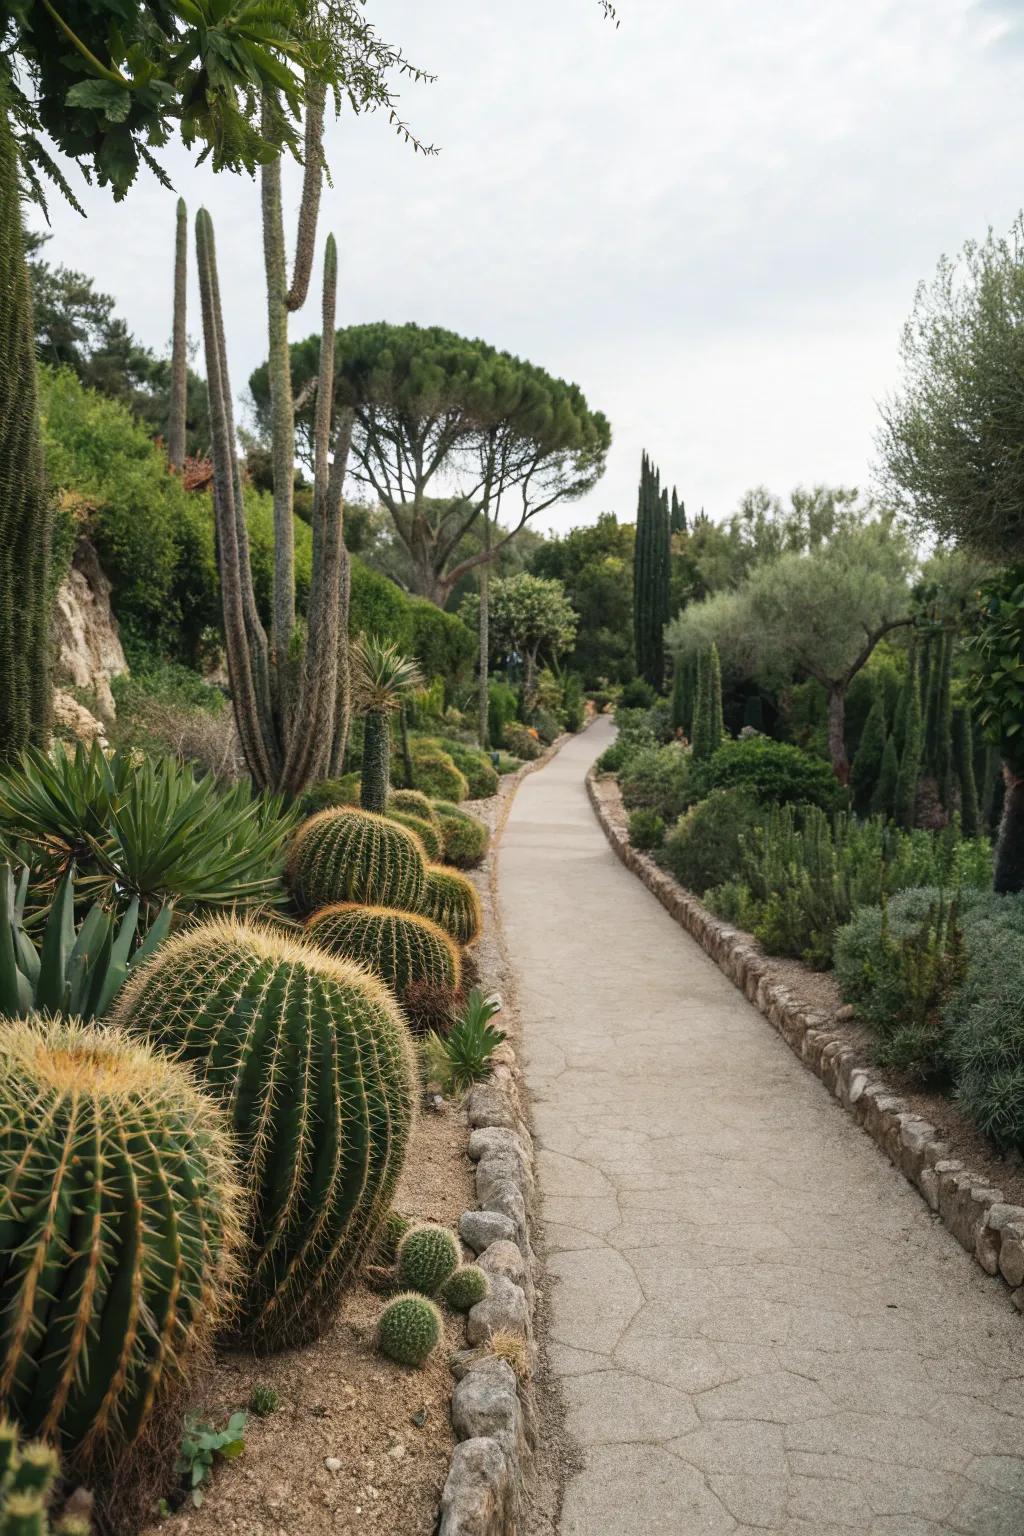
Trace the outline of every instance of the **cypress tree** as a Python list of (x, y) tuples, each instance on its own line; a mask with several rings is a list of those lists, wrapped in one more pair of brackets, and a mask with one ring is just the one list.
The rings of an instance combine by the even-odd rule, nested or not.
[(716, 644), (712, 642), (710, 649), (708, 669), (710, 698), (711, 702), (711, 738), (710, 753), (716, 751), (725, 737), (720, 659)]
[(707, 756), (707, 745), (709, 738), (710, 701), (708, 691), (708, 677), (707, 654), (702, 651), (697, 654), (695, 661), (695, 681), (691, 736), (693, 755), (696, 760)]
[(692, 738), (694, 758), (699, 760), (709, 758), (721, 744), (724, 733), (720, 666), (717, 648), (713, 642), (709, 649), (698, 657), (696, 700), (694, 710)]
[(903, 751), (900, 758), (894, 810), (896, 820), (905, 830), (914, 827), (917, 787), (922, 760), (924, 728), (923, 722), (919, 668), (916, 657), (907, 684)]
[(953, 717), (952, 694), (952, 670), (954, 639), (952, 631), (946, 631), (943, 636), (936, 691), (933, 770), (937, 779), (941, 801), (947, 812), (951, 810), (952, 791)]
[(881, 691), (876, 689), (873, 701), (864, 726), (852, 766), (850, 782), (855, 809), (862, 813), (869, 807), (881, 771), (886, 742), (885, 710), (884, 697)]
[(678, 496), (676, 488), (673, 487), (671, 500), (670, 529), (671, 533), (685, 532), (687, 528), (685, 505)]
[(960, 816), (963, 835), (972, 838), (978, 836), (981, 830), (981, 816), (973, 760), (973, 732), (970, 714), (966, 706), (958, 706), (953, 714), (953, 752), (960, 793)]
[(660, 488), (660, 478), (645, 452), (642, 458), (638, 505), (634, 565), (634, 632), (637, 673), (660, 693), (664, 688), (664, 628), (670, 616), (670, 570), (671, 536), (668, 491)]
[(674, 661), (672, 690), (670, 704), (670, 719), (673, 730), (681, 730), (686, 734), (688, 727), (689, 705), (687, 679), (688, 660), (681, 656), (676, 656)]
[(44, 479), (37, 407), (35, 339), (29, 274), (25, 259), (17, 151), (6, 107), (6, 97), (0, 84), (0, 761), (11, 759), (29, 744), (46, 745), (51, 711), (50, 624), (50, 561), (52, 509)]
[(896, 791), (899, 771), (899, 761), (894, 733), (890, 733), (886, 738), (877, 778), (870, 801), (870, 809), (873, 814), (883, 814), (888, 820), (894, 815)]

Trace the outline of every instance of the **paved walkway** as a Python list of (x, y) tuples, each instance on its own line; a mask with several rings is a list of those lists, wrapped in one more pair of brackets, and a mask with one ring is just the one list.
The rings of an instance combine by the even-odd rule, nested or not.
[(499, 855), (501, 904), (524, 1016), (526, 1072), (534, 1103), (552, 1288), (551, 1363), (564, 1388), (570, 1434), (583, 1448), (584, 1464), (567, 1487), (559, 1536), (689, 1536), (770, 1531), (792, 1536), (931, 1536), (949, 1532), (1009, 1536), (1024, 1534), (1024, 1326), (999, 1282), (988, 1281), (822, 1086), (609, 849), (586, 800), (583, 774), (611, 735), (602, 721), (519, 788)]

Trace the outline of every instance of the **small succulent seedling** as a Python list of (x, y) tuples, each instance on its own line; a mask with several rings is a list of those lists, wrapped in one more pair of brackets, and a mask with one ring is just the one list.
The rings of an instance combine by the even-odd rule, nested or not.
[(256, 1383), (251, 1391), (248, 1405), (251, 1411), (259, 1417), (266, 1417), (276, 1412), (280, 1405), (280, 1398), (278, 1392), (270, 1385), (266, 1383)]

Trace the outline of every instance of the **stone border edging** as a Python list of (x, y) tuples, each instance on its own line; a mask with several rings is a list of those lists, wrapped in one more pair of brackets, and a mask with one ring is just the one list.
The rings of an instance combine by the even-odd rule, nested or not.
[[(950, 1146), (931, 1123), (912, 1112), (844, 1037), (830, 1029), (831, 1014), (802, 1007), (782, 983), (771, 978), (771, 962), (735, 927), (715, 917), (699, 899), (629, 843), (625, 830), (616, 824), (598, 790), (596, 768), (591, 768), (586, 777), (587, 792), (597, 819), (615, 853), (769, 1021), (798, 1057), (823, 1083), (919, 1192), (961, 1245), (990, 1276), (998, 1276), (1009, 1286), (1014, 1307), (1024, 1313), (1024, 1208), (1006, 1203), (1001, 1192), (951, 1155)], [(601, 780), (609, 785), (621, 805), (617, 783)]]

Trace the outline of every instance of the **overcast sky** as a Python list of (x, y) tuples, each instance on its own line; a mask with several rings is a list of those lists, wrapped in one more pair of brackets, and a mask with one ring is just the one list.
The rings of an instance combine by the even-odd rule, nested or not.
[[(421, 137), (442, 147), (436, 159), (413, 155), (379, 118), (342, 118), (328, 133), (334, 185), (325, 198), (320, 235), (333, 228), (340, 247), (339, 323), (413, 320), (479, 336), (579, 383), (615, 434), (606, 477), (586, 500), (541, 516), (562, 529), (609, 509), (633, 517), (640, 450), (647, 448), (690, 507), (720, 518), (757, 482), (782, 492), (801, 482), (867, 483), (878, 403), (896, 380), (898, 338), (918, 281), (967, 238), (1008, 227), (1024, 202), (1024, 0), (619, 0), (620, 28), (602, 21), (596, 0), (368, 0), (378, 30), (439, 79), (433, 86), (403, 86), (401, 109)], [(169, 340), (174, 199), (147, 174), (118, 207), (105, 192), (84, 190), (85, 222), (52, 197), (50, 256), (92, 274), (145, 342), (162, 350)], [(204, 201), (215, 217), (233, 386), (238, 394), (266, 350), (257, 187), (249, 180), (195, 170), (179, 149), (164, 160), (192, 212)], [(291, 324), (294, 339), (316, 328), (316, 294)], [(198, 300), (192, 283), (190, 331), (199, 338)], [(289, 170), (288, 201), (294, 207), (299, 178)]]

